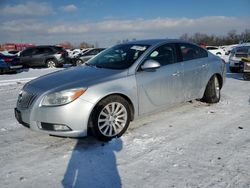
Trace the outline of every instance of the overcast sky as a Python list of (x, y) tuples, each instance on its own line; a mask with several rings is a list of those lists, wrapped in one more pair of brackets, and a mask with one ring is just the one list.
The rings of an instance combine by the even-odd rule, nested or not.
[(11, 42), (32, 42), (38, 44), (54, 44), (67, 41), (77, 44), (84, 41), (94, 44), (98, 42), (99, 46), (107, 47), (114, 44), (119, 40), (127, 39), (166, 38), (176, 38), (185, 33), (191, 34), (198, 32), (210, 34), (223, 35), (232, 29), (241, 32), (250, 28), (250, 0), (170, 0), (127, 0), (123, 1), (117, 0), (55, 0), (51, 1), (45, 0), (0, 0), (0, 43)]

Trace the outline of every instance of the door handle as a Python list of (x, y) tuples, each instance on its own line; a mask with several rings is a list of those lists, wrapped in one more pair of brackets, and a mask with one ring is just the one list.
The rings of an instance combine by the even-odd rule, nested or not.
[(202, 68), (206, 68), (208, 65), (207, 64), (203, 64), (202, 67)]
[(173, 72), (172, 76), (178, 76), (180, 72), (178, 71), (174, 73)]

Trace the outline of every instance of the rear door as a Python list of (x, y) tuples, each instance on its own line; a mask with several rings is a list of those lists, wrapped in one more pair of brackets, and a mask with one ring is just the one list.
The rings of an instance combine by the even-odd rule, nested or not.
[(185, 101), (198, 98), (204, 87), (204, 85), (206, 85), (205, 81), (207, 80), (208, 69), (209, 63), (207, 59), (208, 55), (207, 51), (195, 45), (187, 43), (180, 43), (179, 46), (179, 53), (182, 58), (183, 70), (183, 96), (185, 99)]
[(136, 72), (136, 77), (138, 92), (139, 110), (139, 114), (143, 114), (160, 109), (167, 106), (170, 106), (181, 101), (182, 101), (182, 67), (181, 63), (177, 62), (175, 46), (174, 44), (166, 44), (159, 47), (152, 51), (145, 61), (149, 59), (152, 59), (160, 63), (161, 67), (152, 71), (143, 71), (139, 69), (137, 73)]
[(33, 58), (34, 66), (40, 66), (44, 65), (44, 59), (46, 55), (48, 55), (46, 52), (46, 48), (42, 47), (38, 47), (40, 48), (36, 48), (34, 52)]
[(21, 64), (25, 65), (23, 66), (29, 66), (27, 67), (34, 65), (34, 61), (33, 57), (35, 50), (34, 48), (29, 48), (21, 52), (20, 56), (20, 60)]

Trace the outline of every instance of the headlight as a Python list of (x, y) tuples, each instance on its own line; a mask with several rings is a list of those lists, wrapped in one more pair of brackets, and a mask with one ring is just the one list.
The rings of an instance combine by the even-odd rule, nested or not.
[(69, 103), (75, 100), (83, 94), (86, 90), (85, 88), (80, 88), (76, 89), (71, 89), (62, 91), (49, 94), (45, 96), (42, 102), (42, 106), (55, 106), (64, 105)]

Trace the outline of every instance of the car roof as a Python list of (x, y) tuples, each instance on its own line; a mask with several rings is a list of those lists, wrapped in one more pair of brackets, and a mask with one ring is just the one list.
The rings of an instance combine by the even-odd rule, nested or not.
[(188, 42), (183, 40), (177, 39), (148, 39), (150, 40), (145, 40), (131, 41), (126, 44), (131, 44), (146, 45), (156, 45), (164, 43), (188, 43)]

